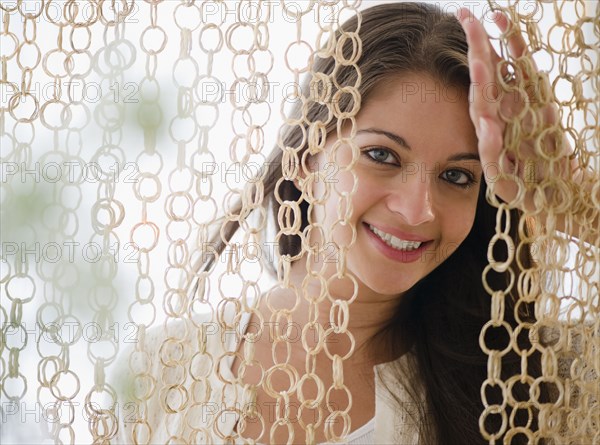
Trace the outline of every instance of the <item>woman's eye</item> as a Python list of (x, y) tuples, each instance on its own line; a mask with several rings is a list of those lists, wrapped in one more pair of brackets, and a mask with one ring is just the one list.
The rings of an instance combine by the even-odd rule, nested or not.
[[(443, 179), (453, 185), (464, 188), (468, 188), (476, 182), (472, 174), (468, 172), (458, 169), (450, 169), (443, 172), (442, 175)], [(396, 156), (389, 150), (384, 148), (373, 148), (364, 150), (362, 154), (366, 156), (369, 161), (380, 164), (400, 166), (400, 162), (396, 160)]]
[(469, 173), (459, 170), (454, 169), (452, 170), (446, 170), (443, 174), (445, 180), (449, 182), (460, 186), (467, 187), (471, 185), (474, 181), (473, 177)]
[(373, 149), (369, 149), (362, 152), (367, 155), (368, 159), (374, 162), (382, 164), (390, 164), (390, 162), (386, 162), (386, 160), (395, 161), (395, 157), (389, 150), (381, 148), (375, 148)]

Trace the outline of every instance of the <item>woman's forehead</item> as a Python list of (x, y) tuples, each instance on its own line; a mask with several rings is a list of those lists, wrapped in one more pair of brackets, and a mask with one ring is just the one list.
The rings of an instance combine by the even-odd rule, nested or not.
[(397, 104), (410, 104), (414, 105), (416, 101), (434, 103), (447, 102), (464, 104), (468, 99), (468, 88), (450, 84), (428, 73), (418, 72), (409, 72), (392, 76), (388, 76), (377, 83), (366, 97), (362, 98), (363, 109), (373, 102), (387, 102), (391, 101)]
[[(403, 140), (405, 145), (416, 148), (423, 146), (440, 145), (464, 149), (469, 147), (476, 152), (477, 140), (474, 127), (470, 117), (467, 93), (458, 88), (445, 86), (431, 77), (414, 76), (396, 79), (367, 98), (356, 117), (354, 126), (356, 131), (362, 138), (377, 139), (387, 138), (393, 141)], [(343, 132), (349, 137), (351, 130), (352, 122), (348, 120), (343, 127)], [(399, 137), (389, 137), (390, 133)]]

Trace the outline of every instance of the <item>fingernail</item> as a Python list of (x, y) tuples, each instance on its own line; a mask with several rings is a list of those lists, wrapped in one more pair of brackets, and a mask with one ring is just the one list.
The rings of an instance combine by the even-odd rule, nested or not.
[(455, 15), (458, 20), (462, 23), (466, 21), (471, 18), (470, 12), (468, 9), (464, 8), (460, 8), (456, 11)]

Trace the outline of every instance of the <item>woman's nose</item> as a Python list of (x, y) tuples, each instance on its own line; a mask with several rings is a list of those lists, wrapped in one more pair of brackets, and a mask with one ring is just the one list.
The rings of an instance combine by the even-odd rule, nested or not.
[(434, 218), (431, 196), (431, 185), (428, 181), (421, 178), (412, 178), (388, 195), (388, 207), (392, 212), (400, 214), (409, 225), (417, 225), (432, 221)]

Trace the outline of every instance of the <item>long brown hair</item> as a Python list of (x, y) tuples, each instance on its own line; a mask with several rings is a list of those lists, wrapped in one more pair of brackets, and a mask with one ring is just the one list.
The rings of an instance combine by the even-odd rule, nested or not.
[[(421, 431), (423, 443), (485, 443), (479, 430), (479, 418), (483, 409), (479, 388), (487, 377), (487, 358), (478, 345), (482, 326), (490, 319), (490, 296), (482, 286), (482, 272), (487, 263), (487, 246), (494, 233), (496, 210), (486, 200), (486, 185), (481, 184), (474, 226), (468, 236), (455, 252), (405, 294), (397, 314), (371, 341), (387, 341), (391, 350), (400, 343), (393, 339), (411, 339), (410, 356), (426, 394), (426, 403), (420, 407), (429, 420)], [(384, 82), (404, 73), (426, 73), (445, 85), (467, 90), (470, 86), (466, 38), (458, 19), (433, 5), (414, 3), (387, 3), (363, 10), (360, 28), (357, 17), (351, 18), (340, 27), (347, 31), (359, 30), (362, 46), (362, 55), (358, 62), (362, 78), (359, 88), (363, 105), (368, 100), (371, 93)], [(268, 160), (264, 178), (264, 200), (275, 228), (279, 209), (274, 190), (282, 177), (282, 150), (276, 148)], [(339, 86), (356, 84), (357, 74), (353, 67), (337, 66), (333, 57), (324, 58), (316, 57), (313, 72), (334, 75)], [(208, 271), (239, 227), (239, 221), (227, 223), (211, 241), (213, 251), (197, 270)], [(515, 297), (510, 294), (506, 301), (505, 320), (515, 327), (515, 316), (522, 321), (534, 322), (533, 307), (522, 304), (517, 306)], [(308, 147), (305, 128), (296, 125), (285, 128), (281, 139), (284, 146), (299, 147), (298, 155), (300, 159)], [(323, 122), (328, 134), (336, 129), (336, 120), (330, 118), (327, 107), (314, 101), (309, 104), (305, 122)], [(302, 252), (301, 237), (297, 235), (283, 235), (279, 242), (279, 253), (286, 258), (294, 258)], [(281, 181), (278, 192), (281, 200), (298, 201), (302, 195), (291, 180)], [(521, 373), (520, 357), (515, 354), (504, 358), (502, 365), (502, 378)], [(496, 289), (506, 289), (507, 274), (497, 274), (487, 280)], [(519, 249), (521, 267), (530, 268), (533, 263), (528, 249)], [(308, 224), (308, 202), (300, 203), (302, 231)], [(532, 355), (528, 369), (529, 376), (539, 374), (539, 358)], [(529, 400), (527, 388), (516, 388), (512, 393), (517, 400)], [(501, 422), (499, 416), (485, 423), (487, 431), (497, 431)], [(528, 423), (527, 412), (516, 412), (515, 424), (524, 426)], [(350, 105), (348, 95), (342, 95), (339, 108), (344, 111)], [(502, 344), (508, 340), (500, 338), (486, 338), (486, 345)], [(513, 230), (511, 235), (517, 247), (520, 242), (516, 225), (512, 224)], [(310, 78), (301, 86), (306, 96), (310, 96)], [(398, 379), (415, 374), (399, 368)], [(510, 214), (513, 222), (519, 221), (520, 213), (515, 209)], [(501, 258), (507, 254), (499, 246), (494, 258)], [(292, 116), (302, 116), (299, 105), (292, 112)], [(520, 346), (527, 348), (528, 339), (519, 339)], [(526, 437), (521, 435), (513, 437), (513, 444)], [(537, 428), (535, 412), (530, 430)], [(419, 397), (415, 391), (412, 398), (419, 405)], [(411, 382), (403, 382), (405, 387), (412, 388)], [(490, 394), (487, 401), (494, 401), (494, 394)], [(272, 274), (277, 268), (270, 263)], [(349, 57), (350, 48), (343, 48)]]

